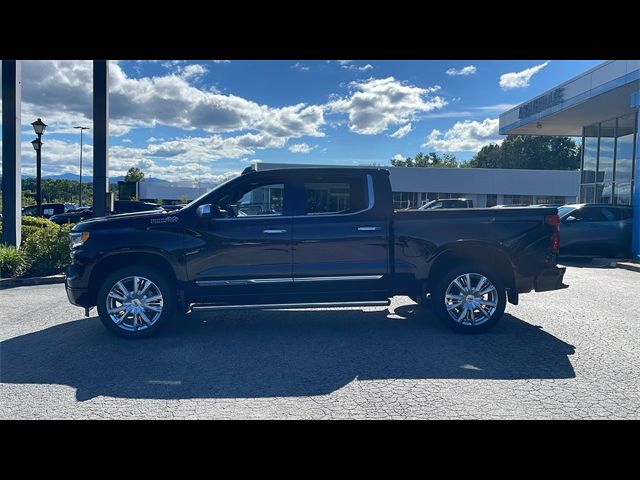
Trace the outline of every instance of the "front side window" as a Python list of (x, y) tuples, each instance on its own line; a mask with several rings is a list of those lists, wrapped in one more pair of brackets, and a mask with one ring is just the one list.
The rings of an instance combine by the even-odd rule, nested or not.
[(305, 215), (342, 214), (364, 210), (367, 206), (367, 193), (364, 178), (360, 178), (346, 179), (342, 178), (334, 180), (330, 178), (324, 178), (320, 177), (309, 178), (304, 182)]
[(221, 201), (219, 207), (227, 211), (230, 217), (278, 216), (283, 214), (284, 186), (282, 183), (277, 183), (264, 185), (246, 185), (242, 188), (225, 196)]

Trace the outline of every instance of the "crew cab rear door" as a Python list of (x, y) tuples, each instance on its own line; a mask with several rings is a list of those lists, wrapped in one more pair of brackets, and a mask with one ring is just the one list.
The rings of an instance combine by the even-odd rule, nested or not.
[(349, 301), (386, 299), (389, 295), (389, 231), (388, 218), (375, 209), (373, 174), (314, 173), (302, 172), (296, 176), (294, 189), (293, 246), (293, 270), (294, 290), (303, 298), (312, 301), (333, 300)]

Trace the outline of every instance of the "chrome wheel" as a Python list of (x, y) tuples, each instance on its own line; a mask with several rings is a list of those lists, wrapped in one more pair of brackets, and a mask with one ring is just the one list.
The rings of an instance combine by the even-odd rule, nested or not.
[(159, 287), (149, 279), (139, 276), (130, 276), (121, 279), (114, 284), (107, 295), (106, 306), (108, 315), (115, 325), (124, 330), (134, 332), (145, 330), (157, 322), (162, 313), (163, 305), (163, 298)]
[(494, 314), (498, 306), (498, 291), (491, 281), (486, 277), (477, 273), (466, 273), (455, 278), (449, 285), (446, 291), (444, 300), (447, 312), (451, 318), (461, 325), (478, 326), (488, 321)]

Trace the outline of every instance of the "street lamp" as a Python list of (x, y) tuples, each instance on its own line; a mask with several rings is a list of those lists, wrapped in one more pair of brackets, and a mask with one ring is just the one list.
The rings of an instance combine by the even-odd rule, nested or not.
[(42, 207), (41, 184), (41, 153), (42, 143), (41, 138), (47, 126), (39, 117), (36, 121), (31, 123), (37, 136), (37, 139), (31, 142), (36, 152), (37, 165), (36, 166), (36, 184), (37, 216), (42, 216)]
[(73, 129), (80, 129), (81, 136), (80, 141), (80, 170), (79, 177), (80, 175), (79, 184), (79, 198), (78, 207), (82, 207), (82, 169), (83, 147), (83, 131), (89, 129), (89, 127), (79, 126), (74, 126)]

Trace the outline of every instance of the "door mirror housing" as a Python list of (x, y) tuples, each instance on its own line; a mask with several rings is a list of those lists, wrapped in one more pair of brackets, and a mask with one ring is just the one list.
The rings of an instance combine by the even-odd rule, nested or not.
[(575, 222), (579, 220), (575, 217), (570, 215), (564, 219), (564, 223), (568, 223), (567, 224)]
[(204, 204), (197, 207), (196, 214), (199, 218), (208, 219), (220, 217), (222, 216), (220, 209), (217, 205), (208, 204)]

